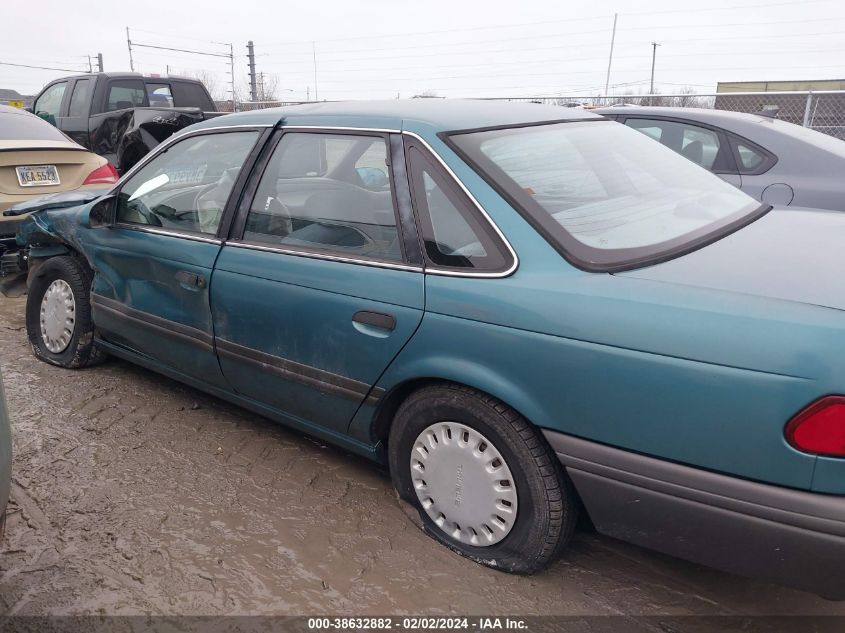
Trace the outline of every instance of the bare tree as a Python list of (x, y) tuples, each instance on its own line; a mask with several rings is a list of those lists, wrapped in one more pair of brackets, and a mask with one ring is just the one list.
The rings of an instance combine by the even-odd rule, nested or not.
[(215, 102), (227, 101), (231, 100), (231, 88), (227, 85), (222, 85), (214, 74), (204, 69), (194, 69), (178, 73), (180, 76), (192, 78), (198, 80), (204, 85)]
[(412, 96), (411, 98), (440, 98), (436, 91), (432, 89), (428, 89)]
[(258, 73), (258, 80), (256, 88), (257, 95), (257, 101), (263, 102), (279, 100), (278, 91), (279, 93), (279, 79), (278, 75), (265, 73)]

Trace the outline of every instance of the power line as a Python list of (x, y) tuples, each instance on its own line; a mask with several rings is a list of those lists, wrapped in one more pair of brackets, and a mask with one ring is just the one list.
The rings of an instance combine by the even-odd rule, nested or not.
[(74, 69), (51, 67), (40, 66), (5, 62), (0, 62), (0, 65), (7, 66), (30, 69), (49, 70), (54, 71), (71, 72), (78, 73), (83, 71), (78, 69)]
[[(318, 43), (395, 38), (405, 38), (411, 36), (450, 33), (454, 32), (463, 33), (471, 31), (507, 29), (529, 26), (602, 20), (608, 20), (612, 14), (606, 14), (574, 18), (570, 17), (553, 20), (548, 20), (500, 25), (466, 27), (371, 36), (360, 36), (319, 40)], [(640, 17), (679, 13), (696, 13), (765, 8), (766, 9), (783, 6), (819, 4), (832, 2), (838, 0), (789, 0), (781, 2), (767, 2), (754, 4), (716, 7), (708, 7), (693, 9), (673, 9), (657, 11), (626, 12), (620, 13), (621, 16)], [(275, 45), (280, 46), (303, 44), (310, 44), (312, 40), (291, 40), (286, 42), (280, 42)]]

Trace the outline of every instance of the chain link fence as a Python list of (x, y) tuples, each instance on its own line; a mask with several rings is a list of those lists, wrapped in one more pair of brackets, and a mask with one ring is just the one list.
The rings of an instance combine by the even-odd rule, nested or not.
[[(838, 138), (845, 139), (845, 91), (789, 92), (736, 92), (705, 94), (692, 94), (686, 93), (657, 95), (641, 94), (637, 95), (595, 96), (576, 95), (566, 96), (501, 97), (484, 99), (517, 102), (540, 103), (565, 107), (577, 107), (594, 108), (616, 105), (643, 106), (656, 106), (719, 109), (738, 112), (753, 113), (777, 109), (777, 119), (801, 125)], [(291, 101), (237, 102), (235, 109), (231, 101), (217, 102), (218, 111), (250, 111), (289, 105), (296, 105), (313, 102)]]
[(628, 95), (616, 96), (566, 96), (544, 97), (506, 98), (500, 100), (541, 103), (571, 107), (599, 108), (614, 105), (645, 106), (655, 106), (717, 109), (749, 113), (777, 110), (778, 119), (813, 129), (845, 140), (845, 91), (791, 92), (773, 92), (732, 92), (709, 94)]

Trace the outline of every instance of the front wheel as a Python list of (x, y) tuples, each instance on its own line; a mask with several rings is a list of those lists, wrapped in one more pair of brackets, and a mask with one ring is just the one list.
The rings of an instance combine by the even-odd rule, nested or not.
[(94, 328), (91, 316), (90, 292), (92, 276), (87, 266), (74, 257), (63, 256), (49, 259), (38, 270), (38, 275), (33, 279), (28, 292), (26, 308), (26, 324), (28, 337), (36, 358), (52, 364), (68, 368), (78, 368), (94, 364), (104, 358), (104, 353), (95, 346), (93, 332)]
[(537, 430), (516, 412), (494, 398), (463, 386), (442, 384), (421, 389), (407, 398), (397, 412), (389, 436), (389, 461), (393, 482), (401, 497), (416, 507), (427, 532), (453, 550), (482, 564), (515, 573), (532, 573), (543, 568), (555, 558), (570, 539), (577, 519), (578, 503), (575, 492), (553, 453)]

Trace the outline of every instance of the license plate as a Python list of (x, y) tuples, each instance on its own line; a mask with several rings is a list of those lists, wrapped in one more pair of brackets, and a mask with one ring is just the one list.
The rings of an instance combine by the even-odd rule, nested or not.
[(52, 186), (61, 184), (56, 166), (52, 165), (39, 165), (37, 166), (20, 166), (16, 167), (17, 178), (21, 187), (46, 186)]

